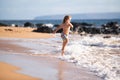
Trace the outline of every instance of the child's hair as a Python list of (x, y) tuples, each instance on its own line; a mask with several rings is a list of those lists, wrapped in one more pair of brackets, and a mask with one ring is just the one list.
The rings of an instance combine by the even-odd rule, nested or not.
[(63, 23), (67, 22), (65, 21), (67, 20), (72, 17), (68, 15), (66, 15), (63, 20)]

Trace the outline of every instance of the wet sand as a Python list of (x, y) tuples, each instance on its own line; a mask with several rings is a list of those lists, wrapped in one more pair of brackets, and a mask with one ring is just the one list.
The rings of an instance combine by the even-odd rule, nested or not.
[[(0, 70), (5, 71), (1, 73), (0, 74), (0, 80), (34, 80), (68, 80), (102, 80), (102, 79), (98, 77), (93, 73), (86, 69), (76, 65), (75, 64), (66, 62), (54, 57), (55, 56), (47, 55), (31, 55), (29, 51), (31, 49), (23, 47), (11, 43), (16, 41), (14, 40), (5, 40), (1, 39), (2, 38), (4, 37), (9, 38), (14, 38), (12, 37), (19, 38), (24, 38), (23, 35), (17, 33), (22, 36), (19, 37), (11, 35), (11, 36), (8, 35), (0, 36), (0, 64)], [(29, 37), (29, 38), (48, 38), (52, 36), (49, 34), (38, 33), (39, 35), (39, 37), (32, 37), (34, 36)], [(3, 34), (9, 34), (4, 32)], [(28, 38), (26, 35), (25, 38)], [(48, 35), (49, 37), (45, 36)], [(27, 31), (26, 34), (27, 36)], [(15, 35), (17, 35), (16, 33)], [(28, 54), (25, 54), (26, 53)]]
[(30, 76), (18, 73), (14, 72), (21, 69), (10, 64), (4, 62), (0, 62), (0, 80), (39, 80), (41, 79), (34, 78)]

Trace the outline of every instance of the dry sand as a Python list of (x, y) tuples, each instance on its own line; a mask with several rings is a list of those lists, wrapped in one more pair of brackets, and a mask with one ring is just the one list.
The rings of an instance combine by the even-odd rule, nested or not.
[[(38, 80), (36, 79), (43, 80), (101, 80), (100, 78), (96, 76), (91, 72), (90, 72), (87, 70), (79, 67), (71, 63), (68, 63), (64, 61), (62, 61), (56, 58), (51, 57), (46, 55), (47, 56), (35, 55), (31, 55), (25, 54), (23, 53), (28, 53), (29, 49), (27, 48), (22, 47), (11, 43), (12, 42), (14, 42), (14, 40), (1, 40), (0, 38), (0, 71), (3, 71), (1, 72), (0, 73), (0, 80)], [(3, 38), (3, 37), (10, 38), (48, 38), (53, 37), (52, 35), (44, 33), (38, 33), (30, 32), (34, 29), (32, 28), (22, 28), (4, 27), (0, 27), (0, 37)], [(8, 29), (12, 29), (14, 31), (9, 31)], [(14, 53), (20, 53), (18, 54), (12, 54)]]
[(53, 37), (52, 34), (43, 33), (33, 32), (33, 30), (37, 29), (35, 28), (31, 28), (27, 27), (29, 28), (17, 27), (0, 27), (0, 37), (14, 38), (48, 38)]

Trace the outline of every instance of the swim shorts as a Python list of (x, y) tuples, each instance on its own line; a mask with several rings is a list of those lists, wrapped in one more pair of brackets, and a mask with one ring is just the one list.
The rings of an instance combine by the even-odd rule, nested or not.
[(68, 39), (68, 35), (67, 35), (63, 33), (61, 33), (61, 37), (63, 41), (67, 39)]

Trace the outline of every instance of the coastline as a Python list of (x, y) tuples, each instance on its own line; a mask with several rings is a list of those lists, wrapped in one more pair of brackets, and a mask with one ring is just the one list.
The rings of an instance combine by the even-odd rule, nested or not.
[[(71, 63), (68, 63), (65, 61), (60, 60), (56, 58), (52, 57), (48, 55), (34, 55), (24, 54), (24, 52), (19, 52), (18, 48), (19, 49), (21, 50), (22, 47), (20, 47), (17, 45), (18, 47), (17, 48), (13, 47), (10, 48), (15, 50), (17, 51), (14, 51), (0, 50), (0, 62), (1, 62), (6, 65), (3, 65), (4, 67), (15, 66), (21, 69), (17, 70), (14, 67), (13, 70), (14, 68), (13, 74), (16, 74), (12, 76), (8, 76), (8, 78), (11, 77), (15, 77), (15, 79), (19, 78), (15, 75), (19, 74), (23, 74), (28, 76), (31, 76), (35, 78), (35, 80), (37, 79), (39, 80), (43, 79), (41, 80), (50, 80), (48, 79), (55, 80), (70, 80), (68, 79), (77, 80), (81, 79), (84, 80), (94, 80), (98, 79), (96, 80), (102, 80), (99, 77), (95, 76), (95, 74), (91, 72), (90, 71), (83, 68), (81, 68)], [(4, 76), (0, 77), (0, 79), (5, 79), (5, 78), (7, 76)], [(9, 46), (9, 41), (8, 43), (4, 43), (4, 44)], [(8, 75), (3, 73), (3, 74), (0, 75)], [(33, 79), (30, 77), (29, 77), (30, 79), (31, 80)], [(24, 50), (25, 52), (25, 47)], [(1, 63), (0, 66), (2, 65)], [(10, 79), (6, 79), (7, 80), (8, 80)], [(13, 46), (15, 46), (14, 44)], [(6, 48), (5, 46), (4, 48)], [(8, 64), (10, 65), (7, 65)]]
[[(13, 67), (13, 71), (12, 72), (16, 75), (8, 76), (8, 79), (5, 78), (7, 74), (9, 74), (10, 73), (4, 74), (5, 73), (1, 74), (0, 75), (5, 75), (1, 77), (0, 78), (0, 79), (4, 79), (9, 80), (11, 76), (12, 77), (13, 77), (18, 80), (19, 80), (17, 76), (16, 77), (17, 73), (19, 76), (21, 73), (21, 77), (23, 74), (24, 76), (29, 78), (29, 80), (63, 80), (71, 80), (69, 79), (76, 80), (102, 80), (101, 78), (97, 76), (92, 72), (84, 68), (80, 67), (72, 63), (69, 63), (63, 60), (56, 58), (52, 56), (51, 55), (53, 54), (45, 55), (31, 55), (31, 52), (29, 52), (30, 48), (24, 47), (21, 46), (17, 44), (12, 44), (16, 42), (15, 38), (21, 38), (22, 41), (23, 37), (25, 39), (32, 39), (36, 38), (37, 39), (42, 39), (50, 38), (54, 37), (49, 34), (43, 33), (37, 33), (33, 34), (35, 33), (27, 30), (30, 30), (27, 28), (19, 28), (17, 33), (15, 30), (17, 28), (13, 28), (13, 29), (12, 33), (11, 31), (1, 31), (0, 36), (0, 66), (3, 65), (3, 67), (8, 67), (8, 68), (12, 66)], [(3, 29), (7, 28), (8, 30), (8, 27), (6, 27)], [(29, 38), (27, 35), (30, 35)], [(2, 38), (6, 38), (5, 40)], [(6, 68), (2, 69), (5, 70), (5, 69)], [(26, 30), (28, 31), (24, 31), (25, 30)], [(19, 34), (20, 36), (17, 35)], [(23, 35), (24, 33), (25, 35)], [(40, 51), (39, 53), (41, 53)], [(22, 32), (19, 32), (20, 31)]]

